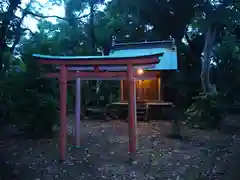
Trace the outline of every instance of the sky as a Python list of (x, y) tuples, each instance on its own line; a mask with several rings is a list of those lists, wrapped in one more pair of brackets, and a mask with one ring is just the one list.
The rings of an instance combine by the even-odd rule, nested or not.
[[(53, 5), (46, 0), (36, 0), (36, 2), (32, 4), (38, 9), (38, 11), (43, 13), (46, 16), (53, 16), (55, 15), (60, 17), (64, 17), (65, 15), (64, 4), (63, 0), (62, 0), (62, 4), (60, 6), (56, 5)], [(28, 16), (24, 19), (23, 26), (30, 29), (34, 32), (38, 30), (37, 27), (38, 20), (35, 19), (30, 16)], [(30, 1), (31, 0), (22, 0), (21, 8), (25, 8), (26, 6)], [(53, 23), (57, 23), (57, 19), (55, 18), (48, 18), (47, 20), (51, 21)], [(105, 7), (105, 5), (99, 5), (98, 9), (102, 11)], [(83, 14), (87, 14), (89, 13), (89, 9), (86, 9), (83, 13)], [(16, 15), (20, 15), (21, 13), (22, 12), (18, 11), (17, 10)], [(106, 0), (106, 2), (109, 1), (111, 0)], [(41, 8), (41, 6), (43, 7), (45, 8)]]
[[(42, 11), (45, 16), (51, 16), (56, 15), (62, 17), (66, 16), (65, 15), (64, 7), (62, 3), (62, 6), (52, 5), (49, 4), (47, 0), (35, 0), (38, 2), (34, 3), (33, 2), (33, 6), (35, 6), (41, 13)], [(23, 24), (23, 26), (28, 28), (32, 30), (33, 32), (36, 31), (37, 31), (37, 26), (38, 20), (35, 19), (28, 15), (29, 16), (25, 17)], [(27, 4), (28, 4), (30, 0), (22, 0), (21, 8), (25, 8)], [(47, 20), (51, 21), (53, 23), (57, 23), (56, 18), (48, 18)], [(20, 12), (16, 12), (17, 15), (21, 14)], [(44, 7), (45, 8), (41, 8), (40, 5)], [(38, 3), (40, 4), (37, 4)]]

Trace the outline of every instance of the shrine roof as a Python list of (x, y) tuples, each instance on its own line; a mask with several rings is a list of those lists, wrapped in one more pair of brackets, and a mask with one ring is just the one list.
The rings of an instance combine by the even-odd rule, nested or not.
[(135, 49), (147, 48), (147, 49), (155, 47), (156, 49), (156, 47), (165, 48), (172, 48), (174, 45), (174, 41), (170, 40), (166, 40), (168, 41), (149, 41), (139, 42), (123, 43), (117, 43), (113, 44), (112, 49), (113, 50), (120, 50), (128, 48), (130, 49), (134, 48)]
[(103, 56), (55, 56), (49, 55), (33, 54), (32, 56), (40, 59), (55, 60), (77, 60), (81, 61), (90, 60), (106, 60), (108, 59), (113, 60), (132, 59), (144, 58), (145, 57), (158, 56), (160, 57), (164, 54), (161, 52), (157, 52), (153, 53), (149, 52), (150, 53), (140, 54), (142, 55), (132, 54), (115, 54)]
[(177, 50), (175, 45), (173, 41), (151, 41), (153, 42), (148, 42), (128, 43), (122, 43), (116, 44), (113, 46), (109, 56), (116, 56), (120, 55), (124, 56), (129, 54), (139, 56), (146, 54), (154, 54), (158, 52), (162, 52), (163, 56), (158, 58), (161, 59), (159, 63), (153, 66), (154, 67), (145, 68), (143, 69), (156, 70), (175, 70), (178, 68), (177, 59)]

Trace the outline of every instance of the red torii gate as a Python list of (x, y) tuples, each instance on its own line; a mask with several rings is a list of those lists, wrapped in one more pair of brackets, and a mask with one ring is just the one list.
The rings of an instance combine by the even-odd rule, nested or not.
[[(130, 159), (134, 159), (136, 155), (137, 138), (136, 123), (136, 117), (135, 84), (135, 79), (136, 73), (133, 68), (139, 66), (153, 65), (159, 63), (159, 57), (163, 55), (163, 53), (158, 53), (156, 54), (147, 55), (141, 56), (127, 56), (122, 57), (108, 56), (49, 56), (34, 54), (33, 55), (41, 64), (45, 64), (54, 65), (60, 66), (60, 72), (54, 73), (47, 73), (43, 75), (44, 77), (57, 78), (59, 79), (60, 86), (60, 139), (59, 143), (60, 151), (60, 160), (65, 160), (66, 148), (67, 142), (67, 81), (75, 78), (82, 77), (91, 77), (92, 79), (107, 78), (127, 79), (129, 87), (129, 109), (128, 113), (129, 133), (129, 147)], [(111, 66), (128, 67), (126, 72), (121, 71), (117, 71), (105, 72), (98, 70), (102, 66)], [(68, 66), (94, 67), (94, 71), (70, 72), (67, 70)], [(75, 137), (78, 139), (80, 137)]]

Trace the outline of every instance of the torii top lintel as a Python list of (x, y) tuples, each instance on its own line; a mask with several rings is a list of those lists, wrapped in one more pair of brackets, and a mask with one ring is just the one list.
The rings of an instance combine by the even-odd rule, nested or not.
[(163, 56), (163, 53), (156, 53), (154, 54), (149, 55), (133, 56), (129, 55), (121, 56), (50, 56), (46, 55), (34, 54), (33, 55), (36, 59), (40, 61), (41, 64), (62, 65), (69, 65), (88, 66), (98, 66), (102, 65), (107, 66), (123, 66), (131, 64), (132, 65), (147, 65), (156, 64), (160, 62), (159, 57)]

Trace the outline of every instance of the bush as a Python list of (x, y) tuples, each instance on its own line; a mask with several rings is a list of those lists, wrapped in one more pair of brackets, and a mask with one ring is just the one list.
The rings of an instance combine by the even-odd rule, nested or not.
[(37, 73), (29, 72), (13, 72), (6, 77), (4, 83), (4, 88), (1, 89), (2, 99), (2, 104), (7, 108), (7, 112), (4, 118), (10, 123), (16, 124), (19, 129), (25, 132), (27, 136), (34, 138), (48, 137), (52, 135), (52, 128), (58, 118), (57, 106), (58, 104), (54, 96), (54, 86), (52, 86), (54, 80), (46, 79), (42, 79), (38, 78)]
[(13, 123), (17, 125), (18, 128), (22, 130), (30, 137), (35, 138), (48, 137), (52, 136), (52, 128), (55, 123), (56, 123), (57, 117), (57, 112), (56, 110), (57, 106), (57, 102), (50, 95), (38, 93), (38, 92), (27, 91), (21, 95), (23, 96), (16, 101), (15, 101), (8, 104), (9, 106), (10, 111), (11, 109), (10, 119)]
[(225, 112), (225, 108), (221, 102), (218, 96), (210, 96), (202, 93), (198, 95), (200, 96), (195, 97), (195, 102), (191, 104), (189, 108), (186, 110), (185, 114), (187, 117), (189, 123), (193, 125), (196, 125), (202, 128), (215, 128), (219, 126), (222, 120), (222, 116), (223, 116)]

